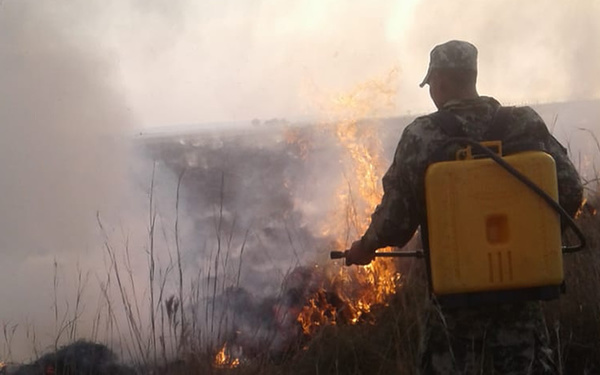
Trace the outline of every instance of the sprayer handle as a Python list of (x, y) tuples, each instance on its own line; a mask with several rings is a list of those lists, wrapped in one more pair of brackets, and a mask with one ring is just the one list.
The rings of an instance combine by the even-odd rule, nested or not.
[(344, 258), (347, 256), (348, 250), (344, 251), (331, 251), (330, 254), (330, 259), (339, 259)]

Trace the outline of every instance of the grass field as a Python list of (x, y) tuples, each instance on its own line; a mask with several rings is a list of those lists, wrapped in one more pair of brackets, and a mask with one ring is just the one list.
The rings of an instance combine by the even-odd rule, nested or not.
[[(266, 340), (264, 349), (254, 343), (252, 351), (229, 348), (218, 355), (223, 340), (206, 340), (205, 333), (194, 329), (190, 309), (183, 313), (176, 305), (176, 299), (166, 299), (157, 295), (157, 303), (164, 307), (156, 310), (155, 322), (139, 322), (132, 316), (131, 324), (142, 329), (154, 327), (157, 343), (154, 347), (151, 335), (133, 336), (131, 342), (137, 344), (137, 357), (129, 366), (118, 369), (111, 355), (97, 361), (110, 360), (111, 366), (104, 365), (86, 374), (133, 374), (261, 374), (414, 374), (416, 367), (424, 307), (427, 302), (427, 288), (423, 264), (420, 260), (398, 261), (397, 266), (402, 273), (401, 286), (396, 294), (392, 296), (387, 305), (373, 306), (369, 314), (357, 324), (325, 324), (312, 331), (311, 335), (299, 334), (275, 352)], [(558, 300), (544, 303), (548, 327), (556, 361), (564, 374), (598, 373), (600, 366), (600, 225), (600, 216), (588, 209), (579, 216), (578, 223), (588, 238), (588, 247), (582, 252), (565, 256), (565, 274), (568, 292)], [(39, 374), (42, 368), (29, 366), (12, 374)], [(598, 196), (591, 196), (589, 208), (598, 204)], [(51, 352), (46, 358), (55, 358)], [(55, 372), (72, 374), (81, 372)], [(167, 337), (176, 338), (172, 343)]]

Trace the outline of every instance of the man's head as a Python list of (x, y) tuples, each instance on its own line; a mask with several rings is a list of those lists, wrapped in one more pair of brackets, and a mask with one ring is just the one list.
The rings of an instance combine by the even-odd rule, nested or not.
[(425, 84), (429, 84), (431, 97), (437, 108), (441, 108), (447, 101), (454, 99), (463, 99), (474, 98), (478, 96), (476, 89), (477, 69), (477, 50), (475, 46), (467, 42), (453, 40), (437, 46), (430, 52), (430, 64), (426, 75), (423, 81), (420, 85), (422, 88)]

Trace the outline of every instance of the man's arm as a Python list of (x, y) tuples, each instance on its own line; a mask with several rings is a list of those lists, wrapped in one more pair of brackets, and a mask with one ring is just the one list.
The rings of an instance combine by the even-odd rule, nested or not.
[(583, 188), (579, 174), (569, 158), (566, 150), (550, 133), (545, 144), (548, 153), (552, 155), (556, 164), (560, 205), (574, 218), (582, 203), (583, 197)]
[(394, 161), (389, 169), (383, 178), (383, 184), (384, 194), (380, 203), (371, 217), (371, 224), (361, 239), (361, 242), (365, 249), (372, 252), (380, 248), (391, 246), (402, 247), (411, 239), (419, 224), (416, 216), (416, 198), (412, 189), (411, 184), (402, 173), (402, 166), (398, 159), (402, 158), (401, 148), (399, 147)]
[(509, 135), (509, 142), (520, 138), (538, 140), (543, 142), (544, 148), (555, 160), (557, 173), (559, 196), (559, 204), (573, 217), (580, 207), (583, 197), (583, 189), (578, 172), (569, 158), (566, 150), (550, 133), (542, 118), (530, 107), (521, 107), (515, 114), (515, 126), (513, 126)]
[(346, 264), (368, 264), (373, 260), (375, 251), (380, 248), (391, 246), (402, 247), (412, 238), (419, 224), (419, 213), (417, 192), (421, 182), (419, 177), (422, 173), (421, 169), (426, 168), (426, 150), (418, 131), (415, 131), (424, 120), (418, 119), (405, 129), (396, 150), (393, 162), (383, 178), (383, 188), (384, 192), (381, 203), (377, 207), (371, 218), (370, 226), (359, 241), (354, 242), (346, 258)]

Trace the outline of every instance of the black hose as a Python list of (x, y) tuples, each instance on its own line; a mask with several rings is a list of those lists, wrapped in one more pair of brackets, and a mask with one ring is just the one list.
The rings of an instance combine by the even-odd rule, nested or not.
[(452, 138), (445, 142), (442, 147), (446, 147), (450, 144), (457, 143), (467, 144), (479, 150), (488, 156), (539, 196), (565, 220), (568, 225), (575, 233), (579, 239), (580, 244), (575, 246), (562, 246), (562, 253), (571, 253), (579, 251), (586, 246), (586, 240), (584, 235), (575, 222), (559, 203), (546, 194), (544, 191), (529, 179), (499, 156), (488, 148), (468, 138), (455, 137), (457, 138)]

